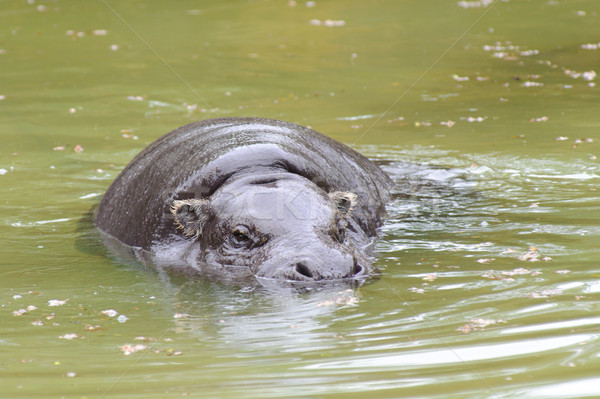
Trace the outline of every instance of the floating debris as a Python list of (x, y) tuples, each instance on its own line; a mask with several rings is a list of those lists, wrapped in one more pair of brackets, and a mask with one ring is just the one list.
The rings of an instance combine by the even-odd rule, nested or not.
[(323, 21), (323, 25), (327, 27), (340, 27), (345, 25), (347, 23), (343, 20), (328, 20), (330, 19)]
[(582, 78), (583, 80), (591, 82), (592, 81), (597, 77), (597, 73), (593, 70), (581, 72), (564, 68), (563, 70), (566, 75), (572, 77), (570, 78), (577, 79)]
[(319, 307), (335, 305), (346, 306), (355, 306), (358, 302), (358, 298), (354, 294), (352, 290), (348, 290), (337, 293), (339, 294), (336, 297), (319, 303), (316, 305)]
[(323, 21), (322, 21), (318, 19), (311, 19), (308, 24), (315, 26), (336, 27), (340, 27), (345, 25), (347, 23), (343, 20), (335, 20), (327, 19)]
[(526, 87), (541, 87), (545, 85), (541, 82), (530, 81), (526, 81), (522, 83), (521, 86)]
[(60, 300), (54, 299), (48, 301), (48, 306), (55, 307), (57, 306), (61, 306), (67, 303), (68, 299), (66, 300)]
[(27, 313), (27, 310), (25, 309), (18, 309), (20, 310), (16, 310), (12, 312), (13, 316), (21, 316), (26, 313)]
[(84, 151), (84, 148), (80, 145), (79, 144), (74, 147), (74, 151), (77, 153), (80, 153)]
[(469, 333), (475, 331), (482, 330), (491, 325), (500, 324), (505, 324), (506, 322), (500, 319), (497, 320), (493, 319), (487, 319), (480, 318), (476, 319), (473, 319), (466, 325), (458, 328), (457, 331), (460, 331), (464, 333)]
[(104, 310), (100, 312), (100, 313), (109, 317), (114, 317), (118, 315), (118, 312), (116, 310), (112, 309), (107, 309), (109, 310)]
[(440, 122), (440, 125), (449, 127), (450, 128), (451, 128), (457, 123), (451, 120), (447, 120), (449, 121), (444, 121)]
[(582, 78), (587, 81), (591, 81), (595, 79), (597, 75), (595, 71), (591, 70), (592, 71), (586, 71), (582, 73)]
[(543, 116), (538, 118), (533, 118), (529, 119), (529, 122), (545, 122), (549, 120), (547, 116)]
[(101, 329), (101, 326), (99, 325), (91, 325), (87, 324), (84, 328), (85, 331), (89, 331), (92, 332), (97, 331)]
[(22, 316), (22, 315), (35, 310), (37, 309), (37, 307), (33, 305), (28, 305), (27, 308), (16, 310), (11, 313), (15, 316)]
[(539, 50), (534, 49), (532, 50), (527, 50), (521, 51), (520, 50), (519, 55), (524, 56), (530, 56), (537, 55), (539, 54)]
[(190, 315), (185, 313), (178, 313), (174, 314), (173, 318), (178, 319), (185, 319), (190, 317)]
[(487, 7), (492, 4), (495, 0), (481, 0), (477, 1), (458, 1), (457, 5), (462, 8), (464, 9), (473, 8), (483, 8)]
[(140, 138), (137, 136), (132, 134), (133, 132), (133, 130), (129, 129), (121, 129), (120, 132), (122, 137), (126, 139), (130, 139), (137, 140)]
[(510, 271), (502, 271), (502, 275), (507, 276), (527, 275), (536, 276), (542, 274), (541, 272), (537, 271), (532, 271), (528, 269), (524, 268), (517, 268)]
[(596, 50), (600, 49), (600, 42), (598, 43), (593, 43), (583, 44), (580, 46), (582, 49), (589, 50)]
[(493, 52), (492, 55), (494, 58), (498, 58), (502, 59), (506, 61), (514, 61), (519, 59), (519, 56), (526, 57), (534, 56), (540, 54), (539, 50), (535, 49), (521, 49), (521, 47), (517, 45), (512, 44), (512, 42), (497, 42), (493, 45), (484, 45), (483, 50), (487, 52)]
[(141, 344), (136, 344), (134, 345), (126, 344), (120, 347), (120, 348), (124, 355), (128, 356), (139, 351), (146, 350), (148, 346)]
[(470, 116), (468, 117), (461, 117), (461, 119), (465, 120), (470, 123), (477, 122), (482, 122), (488, 118), (486, 117), (478, 116), (476, 117)]
[(432, 125), (431, 122), (423, 121), (418, 121), (414, 123), (415, 128), (416, 127), (430, 127)]
[(467, 76), (460, 76), (456, 74), (452, 75), (452, 77), (455, 81), (461, 82), (468, 81), (469, 81), (469, 77)]
[(72, 340), (79, 338), (78, 334), (74, 333), (67, 333), (69, 334), (65, 334), (58, 337), (59, 339)]
[(494, 270), (490, 270), (482, 274), (482, 277), (492, 280), (499, 280), (514, 281), (514, 277), (519, 276), (537, 276), (543, 273), (540, 271), (523, 268), (517, 268), (507, 271), (503, 271), (499, 272)]
[(523, 253), (516, 258), (517, 260), (524, 261), (532, 262), (543, 261), (548, 261), (552, 260), (552, 258), (547, 256), (542, 257), (537, 248), (535, 247), (530, 247), (528, 251)]

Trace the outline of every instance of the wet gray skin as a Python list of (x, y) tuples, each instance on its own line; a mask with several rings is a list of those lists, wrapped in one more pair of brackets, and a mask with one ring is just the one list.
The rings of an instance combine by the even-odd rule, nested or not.
[(120, 243), (151, 255), (154, 265), (179, 273), (213, 277), (227, 274), (230, 279), (232, 267), (247, 272), (242, 274), (270, 280), (313, 282), (362, 279), (374, 273), (369, 248), (382, 222), (390, 179), (371, 162), (351, 149), (312, 130), (285, 122), (254, 118), (224, 118), (187, 125), (162, 137), (139, 154), (120, 174), (102, 199), (96, 214), (96, 223), (100, 231)]
[[(211, 231), (205, 240), (201, 240), (201, 247), (206, 253), (205, 261), (211, 264), (247, 265), (253, 274), (259, 277), (292, 280), (325, 280), (351, 278), (365, 275), (370, 265), (358, 247), (368, 245), (369, 239), (360, 230), (348, 225), (347, 214), (352, 211), (342, 205), (353, 200), (348, 195), (339, 193), (333, 199), (307, 179), (288, 173), (265, 171), (261, 173), (251, 173), (224, 186), (214, 193), (210, 201), (199, 204), (200, 213), (211, 213), (214, 218), (206, 228)], [(181, 201), (175, 210), (175, 214), (185, 212), (187, 221), (183, 225), (195, 224), (198, 217), (190, 211), (189, 201)]]

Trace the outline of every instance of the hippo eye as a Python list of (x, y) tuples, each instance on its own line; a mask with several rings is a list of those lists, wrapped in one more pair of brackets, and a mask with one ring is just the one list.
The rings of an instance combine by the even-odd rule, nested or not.
[(250, 233), (248, 229), (244, 226), (237, 226), (233, 229), (231, 237), (231, 241), (234, 246), (239, 248), (247, 245), (250, 240)]

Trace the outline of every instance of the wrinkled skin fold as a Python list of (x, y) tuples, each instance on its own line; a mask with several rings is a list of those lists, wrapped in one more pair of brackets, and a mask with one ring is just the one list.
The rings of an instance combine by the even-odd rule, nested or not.
[(149, 253), (165, 269), (185, 274), (217, 276), (233, 267), (246, 270), (248, 275), (276, 281), (315, 282), (362, 279), (374, 273), (369, 248), (382, 222), (391, 181), (375, 164), (351, 149), (310, 129), (289, 123), (262, 118), (220, 118), (186, 125), (160, 138), (138, 154), (113, 182), (102, 199), (95, 214), (95, 222), (99, 230), (114, 242)]

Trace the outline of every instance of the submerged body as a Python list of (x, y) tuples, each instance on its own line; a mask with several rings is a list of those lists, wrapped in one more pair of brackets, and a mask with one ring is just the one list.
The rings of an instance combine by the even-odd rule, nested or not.
[(381, 226), (391, 181), (388, 176), (369, 160), (351, 149), (310, 129), (286, 122), (257, 118), (221, 118), (186, 125), (158, 139), (134, 158), (109, 187), (96, 212), (95, 222), (101, 232), (127, 246), (139, 249), (152, 256), (162, 267), (183, 273), (216, 276), (233, 268), (259, 278), (299, 281), (317, 281), (364, 278), (373, 272), (367, 249)]

